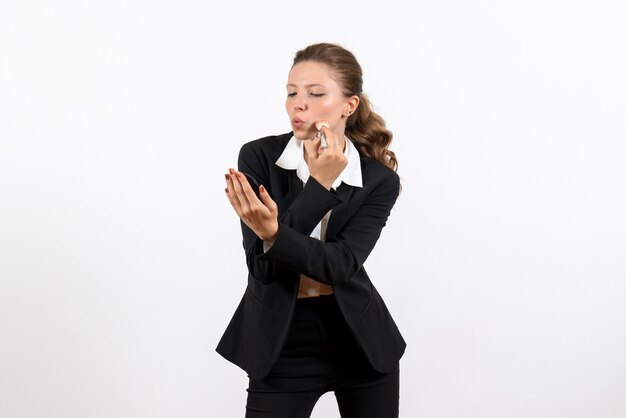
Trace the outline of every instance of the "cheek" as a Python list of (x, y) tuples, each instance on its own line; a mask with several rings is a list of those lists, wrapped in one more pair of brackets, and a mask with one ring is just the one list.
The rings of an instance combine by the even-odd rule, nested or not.
[(331, 99), (322, 100), (322, 99), (311, 105), (311, 110), (315, 112), (320, 118), (335, 118), (339, 112), (338, 107), (335, 101)]

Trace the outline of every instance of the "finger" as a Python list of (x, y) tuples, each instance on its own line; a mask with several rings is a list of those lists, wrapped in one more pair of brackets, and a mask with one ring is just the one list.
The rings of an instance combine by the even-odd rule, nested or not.
[(261, 185), (259, 189), (260, 193), (260, 196), (263, 203), (271, 212), (275, 212), (277, 209), (277, 205), (269, 195), (269, 194), (263, 185)]
[(234, 198), (238, 201), (240, 209), (242, 213), (247, 210), (248, 210), (250, 206), (246, 196), (243, 190), (239, 179), (235, 170), (231, 168), (230, 169), (234, 192), (233, 198)]
[(325, 134), (321, 131), (320, 132), (319, 143), (318, 152), (322, 153), (321, 152), (328, 149), (328, 139)]
[(327, 149), (328, 147), (328, 143), (329, 137), (328, 139), (327, 129), (329, 129), (330, 125), (327, 121), (323, 120), (320, 120), (315, 122), (315, 126), (318, 131), (316, 137), (321, 139), (320, 150), (323, 149)]
[(228, 190), (228, 185), (225, 189), (226, 195), (229, 202), (235, 211), (236, 211), (236, 209), (232, 198)]
[(320, 120), (315, 123), (315, 125), (317, 130), (321, 130), (323, 126), (328, 127), (330, 126), (328, 122), (324, 120)]
[(321, 127), (321, 132), (326, 136), (326, 140), (328, 144), (328, 148), (336, 147), (337, 137), (337, 135), (330, 129), (331, 128), (325, 125)]
[(327, 134), (327, 139), (329, 151), (333, 152), (334, 153), (343, 155), (342, 154), (344, 153), (343, 148), (341, 144), (340, 136), (335, 133), (328, 128), (322, 128), (324, 129), (328, 129), (329, 134)]
[(234, 185), (234, 181), (231, 174), (226, 174), (227, 190), (227, 194), (232, 205), (235, 210), (240, 217), (241, 215), (241, 206), (238, 198), (235, 191)]
[(241, 184), (243, 192), (247, 198), (247, 199), (251, 206), (256, 205), (259, 200), (251, 186), (246, 176), (242, 172), (237, 172), (237, 176)]

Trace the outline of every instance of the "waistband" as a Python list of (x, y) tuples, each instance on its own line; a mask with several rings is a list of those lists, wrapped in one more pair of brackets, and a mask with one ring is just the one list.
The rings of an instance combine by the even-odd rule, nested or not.
[(309, 306), (332, 305), (337, 303), (334, 293), (327, 295), (322, 295), (314, 297), (296, 298), (296, 305), (305, 306)]
[(324, 317), (325, 318), (332, 318), (341, 319), (341, 312), (337, 303), (334, 293), (329, 295), (322, 295), (314, 297), (297, 298), (296, 301), (294, 316), (301, 319), (308, 319)]

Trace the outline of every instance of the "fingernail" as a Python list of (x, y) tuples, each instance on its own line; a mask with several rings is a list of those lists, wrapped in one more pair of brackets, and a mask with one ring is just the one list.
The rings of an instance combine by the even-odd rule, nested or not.
[(265, 190), (264, 186), (262, 184), (259, 188), (260, 191), (264, 192)]
[(229, 174), (225, 174), (225, 178), (227, 182), (228, 181), (230, 180), (230, 175)]

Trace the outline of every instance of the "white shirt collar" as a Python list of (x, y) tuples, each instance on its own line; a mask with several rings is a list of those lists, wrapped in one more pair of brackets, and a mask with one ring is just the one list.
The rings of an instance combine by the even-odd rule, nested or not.
[[(299, 178), (306, 183), (309, 176), (309, 172), (308, 167), (304, 158), (304, 150), (303, 141), (292, 135), (284, 150), (278, 159), (275, 164), (285, 169), (295, 169)], [(335, 189), (343, 182), (352, 186), (358, 187), (362, 187), (362, 177), (360, 159), (358, 151), (348, 136), (344, 134), (346, 145), (344, 154), (348, 160), (347, 164), (336, 180), (332, 183), (332, 188)]]

